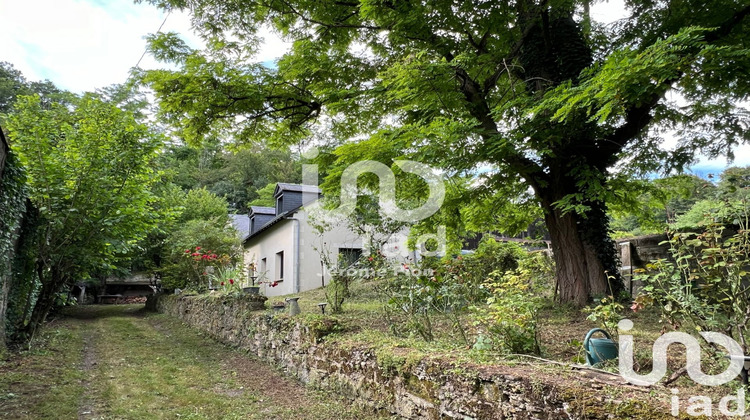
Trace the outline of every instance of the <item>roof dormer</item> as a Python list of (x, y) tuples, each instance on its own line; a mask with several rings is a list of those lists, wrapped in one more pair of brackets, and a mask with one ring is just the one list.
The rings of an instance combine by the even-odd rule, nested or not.
[(267, 223), (274, 219), (275, 215), (275, 210), (273, 207), (269, 207), (251, 206), (250, 209), (249, 216), (250, 220), (249, 233), (251, 235), (261, 229)]
[(275, 207), (275, 214), (278, 216), (284, 213), (296, 210), (304, 205), (316, 200), (320, 197), (321, 191), (317, 186), (294, 184), (278, 183), (274, 191)]

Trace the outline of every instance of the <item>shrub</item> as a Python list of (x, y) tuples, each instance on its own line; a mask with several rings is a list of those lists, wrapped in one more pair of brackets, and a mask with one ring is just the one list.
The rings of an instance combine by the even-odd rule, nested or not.
[(480, 243), (476, 251), (465, 255), (459, 255), (454, 258), (434, 259), (425, 259), (422, 263), (423, 267), (434, 270), (434, 276), (440, 284), (448, 284), (461, 285), (457, 288), (453, 287), (455, 293), (461, 293), (466, 303), (484, 303), (489, 296), (489, 290), (480, 286), (494, 273), (503, 273), (518, 268), (520, 260), (528, 257), (526, 251), (517, 244), (500, 242), (491, 237), (485, 237)]
[[(401, 264), (400, 267), (392, 267), (388, 272), (392, 273), (389, 279), (380, 286), (378, 290), (386, 298), (385, 312), (393, 333), (397, 335), (415, 334), (427, 341), (432, 341), (435, 337), (433, 329), (435, 315), (448, 319), (451, 323), (455, 331), (464, 341), (468, 343), (462, 319), (468, 305), (468, 298), (471, 294), (468, 283), (457, 281), (455, 277), (447, 276), (439, 276), (430, 268), (416, 264)], [(393, 322), (395, 317), (406, 316), (406, 322)]]
[(223, 293), (232, 294), (240, 294), (242, 286), (246, 283), (245, 273), (239, 266), (226, 265), (218, 267), (211, 276), (212, 285), (216, 287), (220, 287), (220, 289)]
[(406, 317), (406, 323), (390, 322), (393, 332), (399, 335), (415, 333), (427, 341), (435, 339), (434, 326), (436, 316), (450, 321), (456, 335), (468, 346), (471, 340), (467, 333), (469, 307), (474, 308), (475, 322), (488, 336), (482, 339), (493, 343), (490, 347), (517, 352), (538, 353), (538, 343), (536, 337), (536, 315), (541, 304), (542, 291), (549, 288), (554, 270), (550, 257), (540, 252), (529, 253), (516, 244), (498, 242), (490, 237), (482, 241), (475, 253), (448, 259), (425, 259), (419, 264), (404, 264), (401, 270), (393, 269), (388, 272), (395, 273), (378, 289), (386, 298), (386, 316), (392, 318), (397, 315)]
[(507, 353), (540, 354), (538, 331), (538, 315), (543, 302), (542, 293), (543, 283), (541, 273), (546, 273), (548, 268), (545, 258), (537, 255), (541, 253), (533, 253), (518, 260), (517, 269), (503, 272), (498, 270), (491, 273), (488, 279), (482, 284), (482, 288), (488, 291), (490, 295), (486, 301), (486, 306), (474, 306), (475, 323), (482, 331), (475, 347), (480, 348), (490, 347)]
[[(215, 221), (190, 220), (170, 236), (168, 241), (169, 251), (166, 264), (162, 266), (162, 286), (167, 289), (182, 288), (192, 288), (198, 290), (205, 290), (208, 285), (208, 274), (205, 267), (212, 266), (216, 269), (229, 267), (238, 263), (241, 257), (241, 249), (238, 237), (234, 229)], [(215, 257), (204, 257), (207, 255), (214, 255)]]
[(332, 313), (341, 313), (343, 310), (343, 304), (346, 298), (349, 294), (348, 284), (349, 285), (348, 280), (343, 280), (338, 276), (334, 276), (326, 287), (325, 292), (326, 300)]
[(670, 247), (671, 260), (663, 259), (652, 262), (643, 273), (635, 277), (644, 283), (642, 295), (637, 298), (633, 308), (637, 309), (648, 304), (656, 305), (661, 311), (663, 317), (676, 329), (687, 325), (687, 330), (718, 331), (729, 335), (740, 343), (747, 353), (748, 324), (750, 311), (750, 265), (750, 232), (746, 228), (749, 217), (745, 216), (741, 219), (740, 230), (728, 236), (723, 225), (709, 224), (703, 233), (674, 233), (667, 242)]
[(602, 328), (612, 337), (617, 341), (618, 333), (617, 325), (623, 319), (622, 312), (624, 305), (612, 296), (605, 296), (594, 300), (596, 306), (588, 306), (583, 309), (584, 313), (588, 314), (587, 319), (595, 322), (599, 322)]

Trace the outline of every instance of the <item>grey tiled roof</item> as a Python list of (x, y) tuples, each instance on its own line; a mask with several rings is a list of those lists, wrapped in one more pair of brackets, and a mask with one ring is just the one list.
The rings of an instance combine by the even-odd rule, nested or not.
[(312, 192), (321, 193), (321, 189), (319, 187), (311, 185), (294, 184), (288, 183), (277, 183), (276, 191), (283, 191), (306, 192)]
[(248, 237), (250, 233), (250, 220), (248, 215), (244, 214), (230, 214), (232, 224), (239, 233), (240, 238), (244, 241)]
[(272, 207), (252, 206), (250, 207), (251, 213), (258, 214), (275, 214), (275, 209), (276, 208)]

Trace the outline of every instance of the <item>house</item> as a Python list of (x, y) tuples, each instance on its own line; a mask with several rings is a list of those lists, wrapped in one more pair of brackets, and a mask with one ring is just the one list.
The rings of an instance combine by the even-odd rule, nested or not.
[(302, 292), (324, 286), (330, 280), (329, 269), (356, 261), (362, 253), (363, 241), (361, 237), (350, 230), (342, 220), (330, 222), (325, 230), (315, 229), (317, 217), (324, 212), (316, 211), (321, 192), (318, 187), (298, 184), (278, 183), (274, 192), (275, 207), (251, 207), (249, 215), (249, 234), (243, 242), (245, 267), (250, 266), (249, 275), (256, 277), (255, 282), (260, 283), (262, 292), (267, 296), (278, 296)]

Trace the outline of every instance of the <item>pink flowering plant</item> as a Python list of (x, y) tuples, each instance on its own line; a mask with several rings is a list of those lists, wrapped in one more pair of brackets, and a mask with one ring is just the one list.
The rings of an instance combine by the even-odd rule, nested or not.
[(193, 248), (185, 249), (183, 253), (182, 264), (186, 269), (185, 272), (187, 285), (194, 287), (198, 290), (205, 290), (209, 285), (213, 270), (220, 271), (231, 265), (231, 258), (225, 254), (218, 254), (212, 250), (198, 246)]

